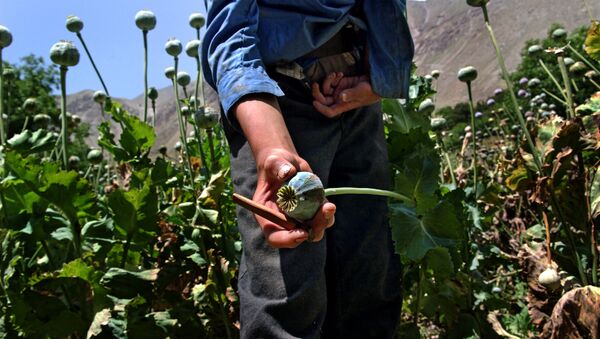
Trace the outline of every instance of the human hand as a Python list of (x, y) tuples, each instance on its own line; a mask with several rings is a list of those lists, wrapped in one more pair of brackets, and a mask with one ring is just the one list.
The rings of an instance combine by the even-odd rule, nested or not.
[[(306, 161), (293, 152), (279, 148), (271, 148), (263, 150), (257, 154), (257, 161), (258, 177), (256, 190), (253, 197), (254, 201), (258, 202), (271, 209), (278, 210), (276, 193), (281, 186), (298, 171), (311, 171), (310, 167)], [(325, 229), (332, 226), (334, 222), (334, 216), (336, 208), (334, 204), (326, 202), (317, 213), (313, 219), (307, 223), (310, 227), (310, 232), (300, 228), (289, 230), (282, 227), (260, 216), (255, 216), (262, 229), (268, 243), (275, 248), (293, 248), (305, 241), (320, 241), (324, 235)]]
[(370, 105), (380, 100), (380, 96), (373, 91), (368, 76), (364, 75), (360, 76), (344, 77), (343, 73), (335, 72), (330, 74), (323, 80), (322, 87), (317, 83), (312, 84), (313, 105), (317, 111), (330, 118), (336, 117), (347, 111), (361, 107)]

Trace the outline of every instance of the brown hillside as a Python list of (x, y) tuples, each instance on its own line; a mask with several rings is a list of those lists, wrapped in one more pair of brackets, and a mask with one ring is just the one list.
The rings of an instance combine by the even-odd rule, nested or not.
[[(496, 87), (504, 87), (500, 77), (494, 51), (485, 26), (481, 9), (468, 6), (465, 0), (438, 0), (416, 1), (408, 0), (409, 22), (415, 43), (416, 54), (415, 61), (419, 69), (419, 74), (426, 74), (435, 69), (442, 71), (438, 84), (438, 107), (467, 100), (465, 86), (457, 86), (456, 74), (460, 68), (470, 64), (479, 70), (479, 78), (474, 84), (474, 96), (476, 100), (482, 100), (491, 95)], [(514, 70), (520, 61), (520, 53), (527, 40), (545, 37), (547, 31), (552, 23), (559, 23), (569, 30), (589, 23), (589, 18), (581, 0), (491, 0), (487, 7), (493, 28), (509, 70)], [(600, 17), (600, 1), (588, 1), (595, 18)]]

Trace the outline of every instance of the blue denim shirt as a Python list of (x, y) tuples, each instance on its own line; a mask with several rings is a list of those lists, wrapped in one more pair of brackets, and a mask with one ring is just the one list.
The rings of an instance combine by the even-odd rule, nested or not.
[(208, 2), (207, 27), (202, 46), (202, 60), (205, 79), (218, 92), (224, 112), (228, 113), (230, 109), (242, 96), (253, 93), (269, 93), (279, 96), (284, 95), (280, 88), (266, 73), (265, 65), (292, 61), (312, 51), (330, 39), (345, 25), (351, 22), (366, 30), (368, 55), (371, 83), (374, 91), (381, 96), (398, 98), (407, 96), (414, 47), (406, 19), (406, 0), (362, 0), (364, 20), (354, 17), (351, 12), (356, 0), (213, 0)]

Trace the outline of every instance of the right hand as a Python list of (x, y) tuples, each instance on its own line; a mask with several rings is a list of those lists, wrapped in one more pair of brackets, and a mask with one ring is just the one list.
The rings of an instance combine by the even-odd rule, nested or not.
[[(262, 204), (274, 210), (279, 210), (276, 201), (276, 193), (281, 186), (299, 170), (312, 172), (307, 162), (298, 155), (288, 131), (278, 105), (276, 98), (272, 95), (258, 93), (245, 96), (235, 105), (234, 110), (237, 119), (252, 149), (257, 165), (257, 185), (253, 200)], [(334, 221), (335, 205), (326, 201), (313, 219), (307, 223), (311, 228), (311, 234), (303, 229), (288, 230), (257, 215), (256, 218), (265, 236), (266, 241), (272, 246), (278, 248), (293, 248), (305, 241), (318, 241), (322, 239), (326, 228), (332, 226)]]
[[(257, 157), (258, 180), (256, 190), (252, 199), (274, 210), (279, 210), (276, 201), (276, 195), (277, 191), (287, 180), (295, 175), (298, 170), (312, 172), (307, 162), (296, 154), (283, 149), (268, 149), (262, 151)], [(333, 203), (326, 202), (317, 213), (315, 217), (308, 223), (311, 228), (311, 234), (305, 230), (299, 228), (292, 230), (288, 230), (259, 216), (255, 216), (264, 233), (266, 239), (269, 244), (276, 248), (293, 248), (305, 241), (320, 241), (324, 235), (325, 229), (332, 226), (334, 222), (335, 206)]]

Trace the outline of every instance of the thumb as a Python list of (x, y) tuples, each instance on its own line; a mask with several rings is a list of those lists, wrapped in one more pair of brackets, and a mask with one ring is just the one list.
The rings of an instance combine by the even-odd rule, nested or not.
[(362, 92), (361, 88), (357, 87), (347, 89), (343, 90), (340, 94), (340, 100), (345, 103), (358, 100), (362, 94)]
[(296, 171), (296, 167), (289, 161), (283, 157), (274, 155), (268, 158), (266, 165), (267, 172), (271, 177), (271, 178), (283, 181), (290, 177), (294, 175)]

